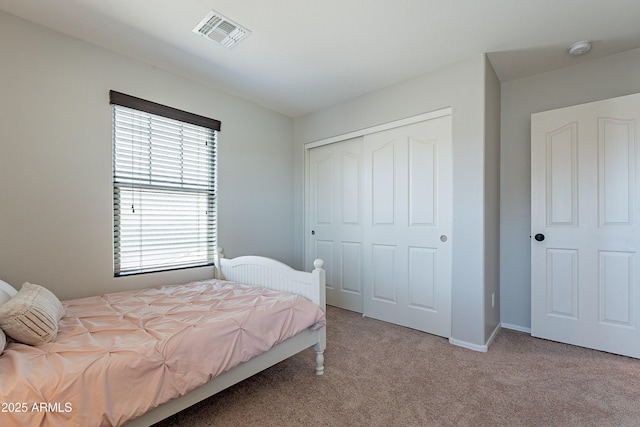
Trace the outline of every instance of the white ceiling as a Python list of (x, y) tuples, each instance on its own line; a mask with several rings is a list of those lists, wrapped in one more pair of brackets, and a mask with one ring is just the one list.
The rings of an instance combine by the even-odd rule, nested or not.
[[(58, 31), (194, 79), (293, 117), (303, 115), (486, 52), (502, 83), (561, 67), (640, 47), (640, 0), (179, 0), (0, 0), (0, 9)], [(230, 50), (192, 32), (193, 28), (212, 9), (252, 31), (252, 35)], [(583, 39), (593, 40), (593, 51), (581, 57), (572, 57), (565, 51), (570, 44)]]

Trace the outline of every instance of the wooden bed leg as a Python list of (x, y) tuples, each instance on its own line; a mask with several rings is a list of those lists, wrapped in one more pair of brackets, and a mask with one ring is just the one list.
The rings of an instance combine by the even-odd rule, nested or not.
[(319, 345), (315, 344), (313, 347), (316, 353), (315, 362), (316, 360), (316, 374), (319, 375), (323, 375), (324, 371), (324, 351), (323, 349), (321, 350)]

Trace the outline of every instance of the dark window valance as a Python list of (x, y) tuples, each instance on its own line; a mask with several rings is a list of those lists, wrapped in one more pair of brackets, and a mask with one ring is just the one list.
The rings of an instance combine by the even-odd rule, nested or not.
[(188, 123), (209, 128), (216, 131), (221, 131), (221, 122), (217, 120), (195, 114), (132, 96), (111, 90), (110, 93), (110, 104), (123, 106), (130, 108)]

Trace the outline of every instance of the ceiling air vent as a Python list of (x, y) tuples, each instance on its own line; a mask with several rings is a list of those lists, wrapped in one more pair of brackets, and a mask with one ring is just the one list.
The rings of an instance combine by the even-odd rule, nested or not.
[(251, 33), (248, 29), (244, 28), (215, 11), (211, 11), (192, 31), (206, 37), (216, 42), (229, 49), (231, 48), (250, 35)]

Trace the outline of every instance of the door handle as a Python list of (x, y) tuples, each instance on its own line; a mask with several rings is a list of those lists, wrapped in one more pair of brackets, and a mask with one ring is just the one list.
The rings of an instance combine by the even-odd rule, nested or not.
[(535, 235), (534, 238), (536, 241), (541, 242), (545, 240), (545, 238), (544, 234), (539, 233)]
[(311, 233), (311, 235), (315, 235), (315, 230), (312, 230)]

